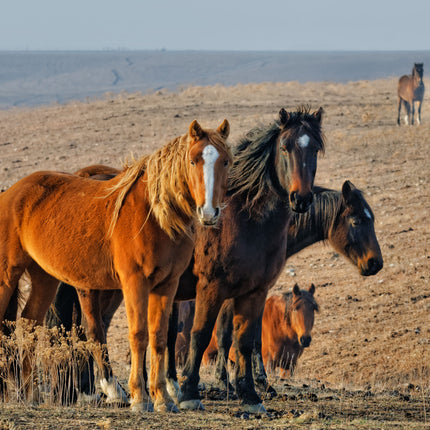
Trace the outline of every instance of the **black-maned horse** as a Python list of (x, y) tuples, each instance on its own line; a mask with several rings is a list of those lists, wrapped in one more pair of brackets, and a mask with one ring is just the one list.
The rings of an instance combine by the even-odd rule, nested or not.
[(415, 103), (418, 103), (418, 114), (417, 118), (418, 126), (421, 122), (421, 109), (424, 96), (425, 88), (423, 81), (423, 63), (414, 63), (411, 75), (404, 75), (399, 79), (398, 86), (398, 113), (397, 124), (400, 125), (400, 116), (402, 103), (406, 111), (405, 120), (406, 125), (410, 124), (414, 125)]
[[(373, 276), (383, 268), (383, 259), (374, 228), (374, 216), (373, 212), (360, 191), (349, 181), (345, 181), (341, 192), (321, 187), (314, 187), (314, 203), (308, 212), (301, 214), (293, 214), (288, 233), (288, 244), (286, 254), (286, 259), (315, 243), (322, 241), (326, 241), (339, 253), (345, 257), (358, 268), (359, 272), (362, 276)], [(217, 320), (218, 355), (216, 362), (216, 378), (220, 387), (229, 389), (226, 366), (229, 352), (232, 342), (233, 303), (229, 300), (223, 304)], [(268, 385), (261, 353), (261, 322), (258, 326), (253, 355), (253, 365), (254, 379), (257, 387), (272, 396), (276, 394), (275, 390)], [(169, 370), (169, 378), (174, 378), (173, 371)], [(172, 349), (173, 338), (169, 343)]]

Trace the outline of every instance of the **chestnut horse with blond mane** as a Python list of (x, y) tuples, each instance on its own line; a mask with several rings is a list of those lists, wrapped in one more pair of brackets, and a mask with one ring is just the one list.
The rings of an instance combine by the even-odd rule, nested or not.
[[(226, 119), (217, 130), (205, 130), (195, 120), (191, 123), (188, 133), (175, 139), (154, 153), (136, 160), (117, 176), (107, 181), (96, 181), (70, 174), (51, 172), (37, 172), (24, 178), (0, 195), (0, 321), (4, 320), (5, 311), (22, 275), (26, 270), (31, 278), (32, 290), (21, 316), (41, 324), (57, 290), (58, 280), (70, 283), (82, 290), (122, 290), (126, 306), (132, 362), (129, 383), (133, 410), (177, 410), (166, 388), (164, 356), (169, 316), (180, 277), (190, 261), (194, 246), (193, 226), (196, 218), (204, 225), (214, 225), (218, 220), (227, 187), (228, 169), (232, 156), (226, 143), (230, 128)], [(149, 340), (151, 354), (149, 383), (153, 406), (145, 385), (147, 377), (144, 358)], [(105, 381), (101, 383), (109, 392), (114, 381)], [(28, 377), (24, 382), (28, 391)]]

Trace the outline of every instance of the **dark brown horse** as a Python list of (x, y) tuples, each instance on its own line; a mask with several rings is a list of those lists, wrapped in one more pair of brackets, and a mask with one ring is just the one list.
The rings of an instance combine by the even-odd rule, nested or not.
[[(132, 361), (129, 383), (133, 410), (145, 410), (153, 407), (146, 388), (146, 372), (144, 358), (149, 339), (151, 355), (150, 391), (156, 410), (176, 410), (175, 406), (166, 389), (164, 356), (170, 312), (180, 277), (188, 265), (193, 252), (193, 227), (197, 217), (202, 225), (214, 225), (220, 216), (220, 209), (227, 187), (228, 167), (231, 157), (226, 141), (230, 129), (226, 120), (215, 130), (203, 130), (196, 120), (191, 123), (188, 133), (175, 139), (154, 153), (135, 161), (113, 179), (106, 181), (97, 181), (69, 174), (50, 172), (38, 172), (24, 178), (0, 195), (0, 322), (3, 317), (21, 276), (26, 269), (31, 278), (31, 293), (21, 316), (41, 324), (57, 290), (58, 280), (70, 282), (82, 290), (99, 289), (122, 289), (126, 305)], [(98, 316), (86, 313), (87, 320)], [(103, 381), (109, 389), (110, 381)]]
[(418, 103), (418, 114), (417, 118), (418, 126), (421, 122), (421, 110), (425, 89), (423, 81), (423, 63), (415, 63), (411, 75), (404, 75), (399, 79), (398, 88), (398, 113), (397, 124), (400, 125), (400, 119), (401, 107), (403, 103), (406, 112), (405, 119), (405, 125), (411, 124), (414, 125), (415, 103)]
[[(383, 268), (383, 259), (374, 228), (374, 217), (373, 212), (360, 191), (349, 181), (345, 181), (341, 192), (314, 186), (314, 202), (310, 210), (303, 214), (293, 214), (288, 232), (288, 245), (286, 253), (286, 259), (315, 243), (326, 240), (334, 249), (345, 257), (358, 268), (359, 272), (362, 276), (373, 276)], [(232, 342), (233, 318), (233, 304), (232, 300), (226, 300), (223, 305), (217, 320), (218, 354), (216, 364), (216, 378), (221, 388), (229, 388), (226, 367), (227, 359)], [(253, 356), (254, 376), (255, 382), (260, 389), (272, 395), (277, 394), (267, 383), (267, 377), (261, 355), (261, 335), (257, 334)], [(173, 382), (176, 378), (175, 369), (171, 367), (168, 371), (168, 379)], [(168, 344), (170, 355), (174, 354), (175, 339), (171, 339)], [(257, 328), (257, 333), (261, 333), (261, 323)], [(184, 333), (185, 339), (189, 336)]]
[(254, 343), (255, 329), (263, 309), (267, 293), (276, 281), (284, 265), (287, 246), (289, 223), (293, 211), (306, 212), (312, 203), (312, 187), (317, 165), (317, 153), (324, 148), (321, 126), (321, 109), (313, 113), (303, 109), (289, 114), (281, 110), (279, 121), (269, 127), (254, 129), (235, 147), (226, 208), (218, 228), (209, 233), (198, 228), (194, 256), (193, 272), (198, 278), (197, 284), (187, 284), (182, 277), (176, 299), (188, 299), (195, 285), (196, 291), (196, 307), (188, 358), (184, 368), (179, 400), (180, 407), (184, 409), (202, 408), (198, 390), (200, 364), (204, 351), (208, 345), (219, 310), (225, 299), (234, 299), (234, 336), (237, 355), (235, 370), (236, 392), (246, 410), (253, 411), (264, 410), (261, 399), (255, 391), (252, 374), (251, 355)]

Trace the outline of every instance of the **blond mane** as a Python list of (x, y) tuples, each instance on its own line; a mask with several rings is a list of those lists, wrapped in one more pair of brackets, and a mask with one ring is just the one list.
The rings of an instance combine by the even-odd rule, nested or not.
[[(134, 184), (139, 178), (147, 183), (147, 196), (150, 209), (148, 216), (153, 215), (162, 229), (167, 233), (170, 238), (174, 239), (176, 235), (187, 234), (190, 228), (190, 221), (195, 215), (195, 203), (191, 195), (188, 184), (188, 172), (187, 167), (189, 162), (187, 153), (189, 134), (176, 138), (151, 155), (144, 156), (126, 167), (119, 182), (111, 189), (110, 194), (118, 191), (118, 196), (116, 200), (109, 231), (110, 236), (112, 234), (118, 219), (121, 208), (128, 193)], [(229, 151), (224, 141), (217, 132), (205, 129), (205, 134), (211, 143), (218, 149)]]

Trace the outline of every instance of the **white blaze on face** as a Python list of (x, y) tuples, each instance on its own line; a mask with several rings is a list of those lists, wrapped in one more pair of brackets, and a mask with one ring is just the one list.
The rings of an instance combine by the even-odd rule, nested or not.
[(372, 219), (372, 217), (368, 209), (366, 207), (364, 210), (365, 215), (370, 219)]
[(215, 215), (215, 209), (212, 205), (215, 179), (215, 173), (214, 169), (216, 161), (219, 156), (219, 154), (215, 147), (211, 145), (207, 145), (203, 150), (202, 156), (204, 161), (203, 170), (204, 179), (205, 187), (205, 203), (203, 207), (203, 212), (205, 218), (207, 216), (212, 217)]

